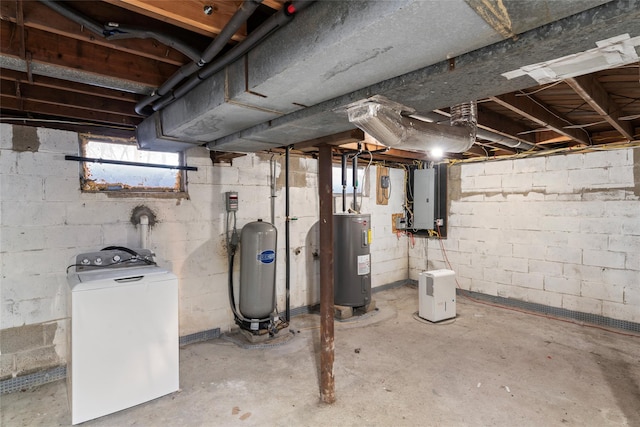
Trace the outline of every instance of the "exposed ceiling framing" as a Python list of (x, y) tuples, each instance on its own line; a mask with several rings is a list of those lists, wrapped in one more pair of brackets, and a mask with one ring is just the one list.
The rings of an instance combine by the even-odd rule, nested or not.
[[(64, 17), (38, 1), (9, 0), (0, 2), (0, 33), (2, 41), (0, 52), (0, 101), (2, 122), (49, 127), (129, 138), (134, 137), (136, 126), (145, 118), (135, 113), (135, 105), (173, 75), (179, 67), (191, 61), (186, 55), (153, 39), (109, 40)], [(478, 101), (478, 128), (515, 140), (523, 141), (538, 151), (569, 147), (583, 147), (598, 144), (621, 143), (640, 140), (640, 63), (636, 62), (510, 93), (497, 93)], [(100, 23), (114, 22), (169, 34), (200, 52), (216, 37), (240, 5), (241, 1), (195, 1), (110, 0), (66, 2), (68, 6)], [(233, 47), (284, 4), (279, 0), (265, 1), (242, 29), (233, 36), (227, 48)], [(320, 143), (340, 145), (350, 142), (369, 142), (361, 131), (354, 130), (295, 144), (294, 149), (309, 153)], [(460, 158), (515, 154), (523, 150), (479, 137), (477, 143), (466, 153), (454, 156)], [(428, 156), (424, 153), (393, 149), (376, 156), (395, 161), (427, 160)], [(491, 24), (507, 37), (515, 37), (503, 17), (493, 16)], [(482, 2), (466, 1), (478, 13), (483, 13)], [(448, 105), (434, 111), (447, 121)], [(231, 159), (233, 155), (218, 154), (217, 159)], [(204, 13), (209, 6), (212, 14)]]

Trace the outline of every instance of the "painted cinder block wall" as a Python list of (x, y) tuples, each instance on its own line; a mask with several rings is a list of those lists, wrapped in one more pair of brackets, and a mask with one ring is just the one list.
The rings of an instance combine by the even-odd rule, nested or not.
[[(636, 148), (489, 162), (456, 164), (449, 168), (449, 219), (448, 238), (442, 242), (459, 284), (464, 289), (633, 322), (640, 322), (640, 150)], [(428, 269), (447, 268), (438, 240), (421, 240), (410, 252), (410, 277), (417, 280), (419, 272)]]
[[(270, 221), (270, 213), (269, 154), (252, 154), (234, 159), (233, 165), (213, 165), (205, 148), (187, 150), (188, 165), (198, 166), (198, 171), (188, 173), (188, 198), (124, 198), (92, 193), (82, 193), (79, 188), (79, 163), (64, 160), (65, 154), (78, 154), (78, 134), (71, 132), (0, 124), (0, 292), (1, 304), (0, 331), (0, 380), (64, 364), (66, 360), (67, 301), (68, 289), (65, 269), (78, 253), (98, 250), (109, 245), (139, 247), (139, 232), (130, 220), (133, 209), (141, 204), (149, 207), (157, 216), (157, 223), (149, 232), (149, 246), (157, 255), (158, 264), (175, 272), (179, 278), (180, 336), (217, 328), (224, 332), (234, 326), (227, 293), (227, 257), (224, 245), (225, 219), (224, 192), (239, 191), (238, 228), (259, 218)], [(319, 262), (314, 255), (318, 250), (318, 197), (316, 160), (291, 156), (291, 249), (291, 308), (319, 303)], [(398, 239), (391, 231), (391, 212), (400, 212), (404, 195), (399, 191), (393, 191), (388, 205), (376, 205), (374, 186), (373, 196), (362, 198), (363, 210), (372, 214), (372, 281), (373, 287), (408, 279), (408, 249), (406, 240)], [(276, 195), (275, 224), (278, 230), (277, 284), (278, 308), (284, 310), (285, 289), (284, 246), (284, 156), (275, 155), (277, 187)], [(405, 176), (402, 170), (390, 169), (392, 189), (402, 188)], [(372, 166), (369, 175), (374, 180), (377, 172)], [(235, 270), (237, 284), (239, 267), (236, 263)]]

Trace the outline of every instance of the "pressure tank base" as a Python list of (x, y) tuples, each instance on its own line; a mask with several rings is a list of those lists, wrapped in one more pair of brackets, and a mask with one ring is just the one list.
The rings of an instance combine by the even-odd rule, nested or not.
[(241, 328), (240, 331), (241, 336), (249, 343), (251, 344), (264, 343), (278, 336), (277, 335), (271, 336), (267, 330), (262, 330), (263, 333), (259, 334), (255, 334), (248, 330)]
[(288, 326), (280, 329), (277, 334), (273, 334), (267, 333), (260, 335), (253, 334), (249, 331), (240, 329), (224, 334), (220, 337), (224, 340), (232, 343), (243, 349), (249, 349), (270, 348), (286, 344), (292, 340), (295, 336), (295, 333)]

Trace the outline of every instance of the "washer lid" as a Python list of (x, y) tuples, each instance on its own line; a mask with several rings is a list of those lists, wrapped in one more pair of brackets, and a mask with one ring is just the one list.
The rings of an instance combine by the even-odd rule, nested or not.
[(177, 278), (174, 274), (160, 267), (154, 266), (142, 266), (140, 267), (110, 268), (102, 270), (92, 270), (84, 272), (72, 272), (68, 275), (68, 279), (72, 292), (100, 289), (110, 287), (115, 287), (132, 285), (140, 282), (144, 280), (146, 283), (168, 280)]

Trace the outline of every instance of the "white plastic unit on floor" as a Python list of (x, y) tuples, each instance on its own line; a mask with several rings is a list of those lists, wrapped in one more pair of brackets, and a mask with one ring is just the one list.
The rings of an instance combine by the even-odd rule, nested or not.
[(70, 274), (72, 323), (70, 345), (71, 349), (67, 377), (73, 425), (140, 404), (178, 390), (179, 386), (178, 281), (174, 274), (155, 266), (144, 266), (131, 268), (105, 269)]
[(419, 275), (419, 310), (418, 315), (422, 318), (434, 322), (456, 317), (456, 295), (455, 272), (451, 270), (442, 269), (422, 272)]

